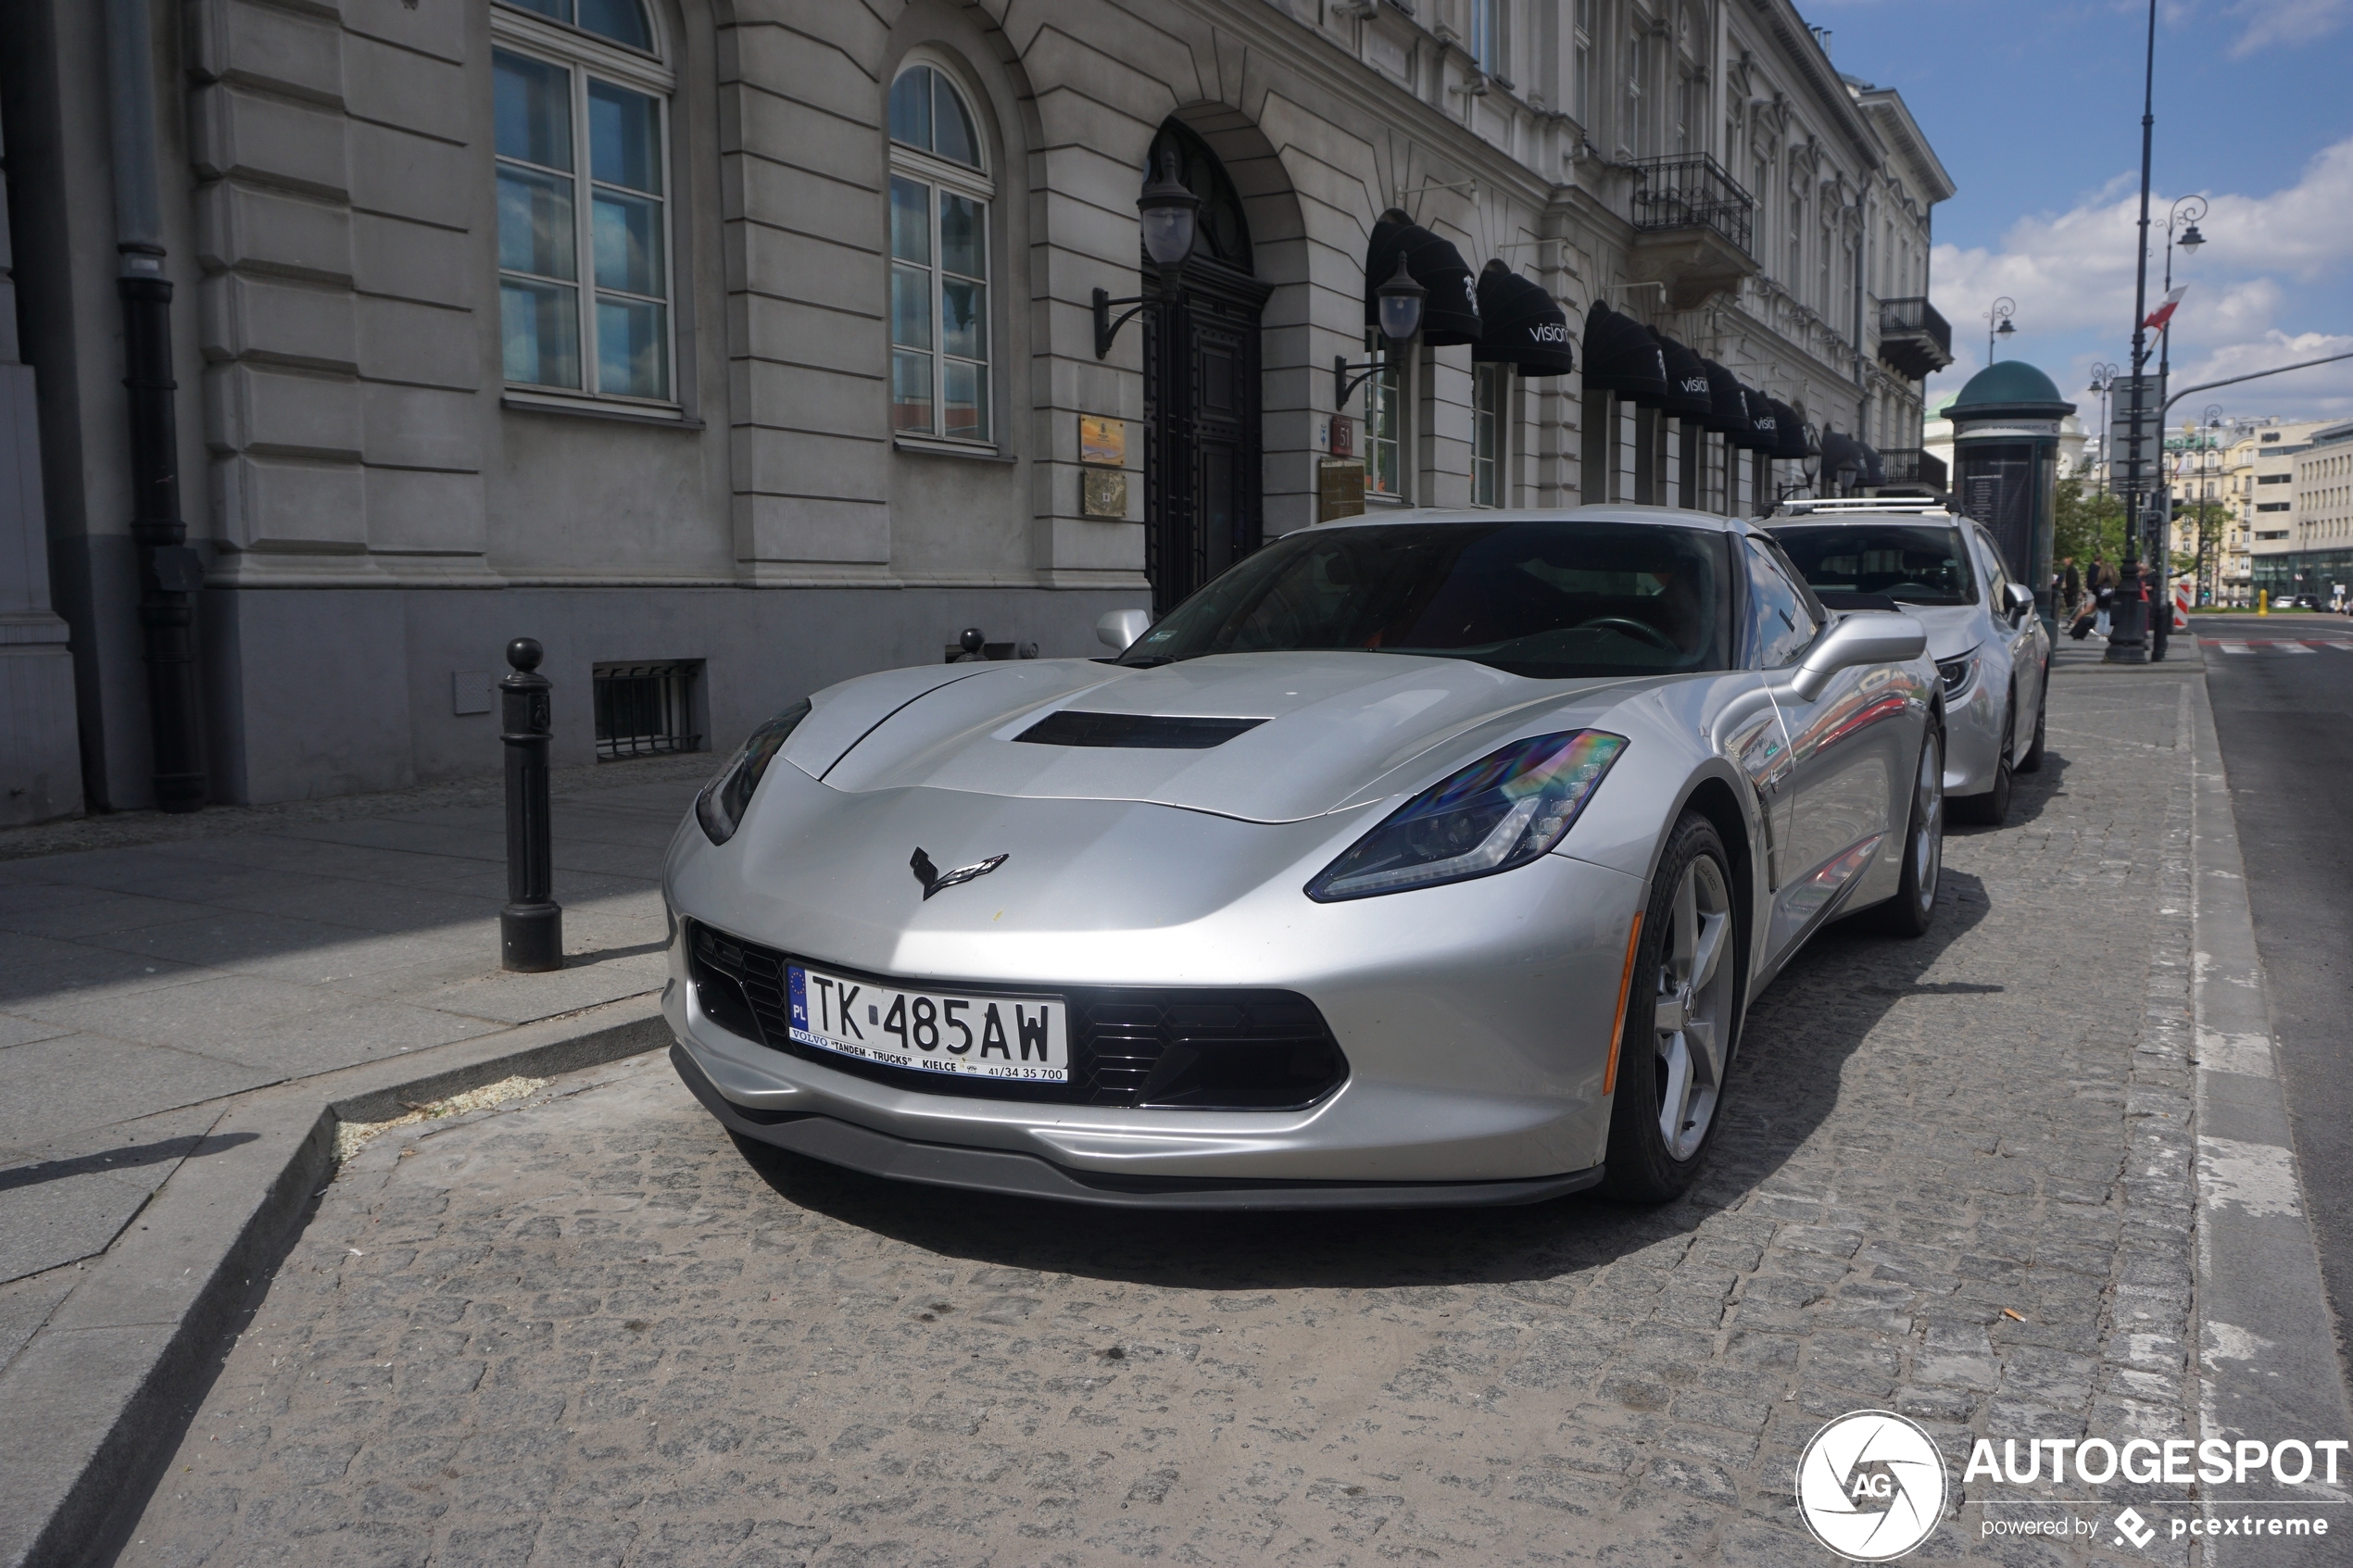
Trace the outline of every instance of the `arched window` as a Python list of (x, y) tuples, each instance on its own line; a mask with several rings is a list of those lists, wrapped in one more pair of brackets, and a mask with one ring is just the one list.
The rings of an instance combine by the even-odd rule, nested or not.
[(919, 61), (908, 64), (892, 82), (888, 97), (891, 380), (891, 423), (895, 433), (978, 443), (991, 442), (989, 268), (991, 184), (983, 136), (963, 93), (943, 68)]
[(673, 398), (673, 362), (668, 119), (673, 79), (660, 58), (659, 39), (642, 0), (504, 0), (494, 10), (494, 91), (502, 346), (505, 380), (517, 385), (657, 403)]

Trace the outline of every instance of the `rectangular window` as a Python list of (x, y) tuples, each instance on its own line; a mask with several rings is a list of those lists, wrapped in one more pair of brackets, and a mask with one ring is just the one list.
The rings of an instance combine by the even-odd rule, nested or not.
[(1573, 112), (1579, 123), (1590, 132), (1592, 129), (1592, 56), (1596, 31), (1595, 0), (1576, 0), (1574, 26), (1574, 98)]
[(1403, 447), (1402, 437), (1403, 381), (1400, 364), (1378, 332), (1366, 333), (1367, 349), (1381, 362), (1381, 369), (1365, 382), (1365, 451), (1367, 493), (1402, 500), (1404, 495), (1402, 458)]
[(693, 687), (701, 660), (628, 664), (595, 664), (592, 671), (597, 753), (599, 760), (699, 750), (701, 736), (694, 732), (692, 711)]
[(1479, 69), (1489, 76), (1508, 77), (1504, 37), (1504, 0), (1470, 0), (1471, 50)]
[(1504, 505), (1504, 455), (1508, 366), (1489, 362), (1474, 365), (1473, 407), (1472, 495), (1473, 504), (1486, 508)]
[(1629, 15), (1629, 32), (1627, 42), (1622, 133), (1624, 143), (1636, 157), (1647, 156), (1649, 150), (1644, 118), (1645, 106), (1644, 88), (1646, 74), (1646, 36), (1642, 30), (1644, 24), (1639, 15)]
[(672, 376), (663, 100), (555, 62), (500, 49), (494, 51), (494, 94), (503, 365), (508, 383), (655, 401), (670, 399)]
[(984, 443), (990, 439), (991, 421), (988, 393), (988, 203), (941, 185), (894, 174), (890, 179), (889, 230), (891, 266), (889, 312), (893, 350), (891, 402), (893, 431)]

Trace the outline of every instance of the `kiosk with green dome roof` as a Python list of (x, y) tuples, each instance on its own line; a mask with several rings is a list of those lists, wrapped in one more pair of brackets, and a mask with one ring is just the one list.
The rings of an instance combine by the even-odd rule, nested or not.
[(1983, 524), (1997, 541), (2013, 578), (2032, 587), (2046, 627), (2057, 637), (2051, 583), (2057, 473), (2063, 421), (2076, 411), (2045, 373), (2023, 360), (1995, 362), (1971, 378), (1944, 412), (1952, 423), (1955, 457), (1953, 492), (1956, 508)]

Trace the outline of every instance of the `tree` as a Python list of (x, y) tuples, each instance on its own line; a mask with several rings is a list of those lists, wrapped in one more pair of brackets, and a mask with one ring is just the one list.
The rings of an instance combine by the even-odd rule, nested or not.
[(2079, 476), (2058, 480), (2056, 493), (2053, 559), (2059, 562), (2072, 558), (2082, 571), (2095, 558), (2114, 565), (2125, 555), (2125, 516), (2121, 500)]

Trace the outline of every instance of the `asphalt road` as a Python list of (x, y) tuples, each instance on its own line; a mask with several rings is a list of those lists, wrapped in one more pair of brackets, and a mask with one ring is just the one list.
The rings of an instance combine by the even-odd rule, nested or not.
[(2342, 1349), (2353, 1349), (2353, 1083), (2348, 1022), (2353, 1022), (2353, 621), (2332, 615), (2196, 618), (2246, 871), (2257, 941), (2264, 964), (2294, 1134)]

